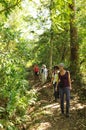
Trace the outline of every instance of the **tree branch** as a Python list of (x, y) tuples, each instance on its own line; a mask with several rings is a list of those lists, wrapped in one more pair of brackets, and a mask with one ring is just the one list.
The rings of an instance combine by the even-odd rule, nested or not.
[(0, 13), (3, 13), (5, 11), (15, 7), (16, 6), (21, 2), (21, 0), (19, 1), (17, 0), (17, 2), (15, 4), (8, 7), (1, 10), (0, 9)]

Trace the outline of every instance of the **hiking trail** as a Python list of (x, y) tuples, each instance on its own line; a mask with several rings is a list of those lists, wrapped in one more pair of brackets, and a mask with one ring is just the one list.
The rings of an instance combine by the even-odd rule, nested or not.
[(72, 94), (70, 110), (70, 116), (69, 118), (65, 118), (67, 117), (61, 115), (60, 108), (59, 98), (57, 102), (52, 101), (54, 100), (53, 93), (53, 86), (52, 88), (51, 83), (46, 83), (46, 84), (42, 86), (40, 82), (34, 83), (32, 80), (33, 86), (33, 88), (37, 91), (38, 95), (38, 101), (30, 107), (27, 111), (27, 113), (29, 117), (29, 121), (24, 125), (25, 130), (86, 130), (86, 107), (85, 105), (80, 103), (76, 94), (73, 94), (73, 91)]

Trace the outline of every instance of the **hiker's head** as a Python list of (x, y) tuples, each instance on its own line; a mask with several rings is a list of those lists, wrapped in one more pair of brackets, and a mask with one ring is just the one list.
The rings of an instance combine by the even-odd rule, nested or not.
[(46, 68), (46, 65), (43, 64), (42, 67), (45, 68)]
[(63, 64), (65, 63), (60, 63), (59, 66), (60, 71), (63, 70), (65, 65)]
[(60, 70), (59, 69), (59, 67), (58, 66), (54, 66), (54, 71)]
[(42, 65), (44, 66), (45, 69), (46, 67), (46, 65)]
[(39, 65), (35, 64), (34, 67), (35, 65), (35, 67)]

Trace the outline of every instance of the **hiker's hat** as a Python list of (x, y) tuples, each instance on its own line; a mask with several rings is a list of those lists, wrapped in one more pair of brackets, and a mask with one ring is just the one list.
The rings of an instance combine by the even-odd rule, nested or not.
[(42, 66), (46, 68), (46, 65), (44, 65)]
[(64, 67), (65, 66), (64, 63), (60, 63), (59, 65), (60, 67)]

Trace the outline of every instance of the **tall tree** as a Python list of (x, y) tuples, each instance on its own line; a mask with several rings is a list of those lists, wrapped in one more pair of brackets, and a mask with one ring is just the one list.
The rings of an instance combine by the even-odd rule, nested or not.
[(70, 50), (71, 48), (70, 52), (71, 50), (70, 55), (70, 64), (71, 72), (73, 75), (74, 78), (77, 73), (79, 69), (79, 57), (78, 52), (79, 48), (78, 39), (77, 31), (76, 22), (76, 16), (75, 18), (76, 12), (76, 4), (75, 6), (76, 0), (72, 0), (72, 2), (73, 3), (69, 4), (70, 11), (71, 9), (70, 18)]
[(51, 0), (50, 3), (50, 9), (49, 7), (50, 11), (50, 17), (51, 23), (50, 36), (50, 65), (49, 63), (50, 75), (52, 72), (51, 73), (52, 68), (52, 64), (53, 58), (52, 60), (53, 56), (53, 25), (52, 12), (53, 4), (53, 0)]

